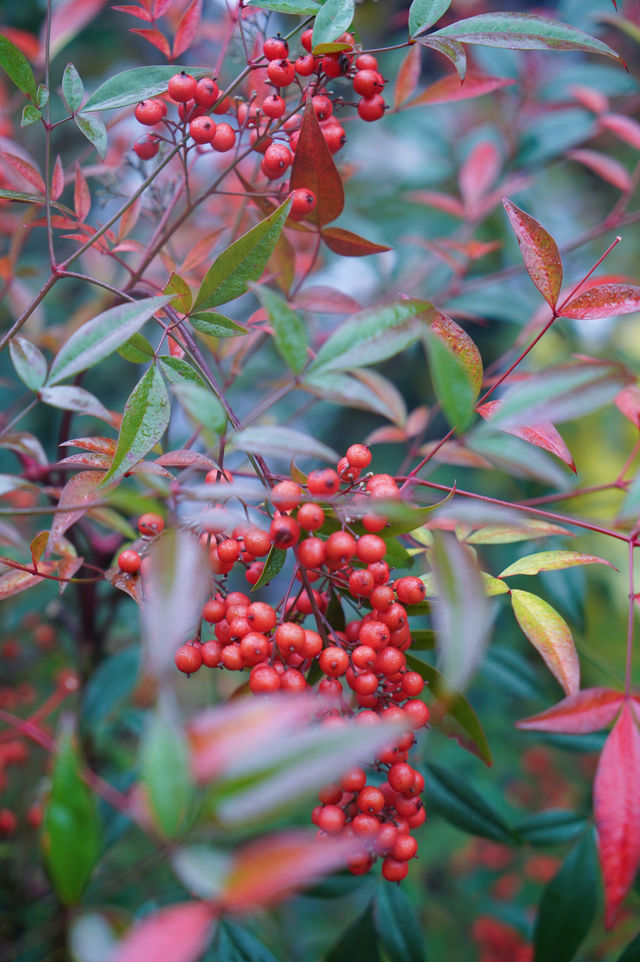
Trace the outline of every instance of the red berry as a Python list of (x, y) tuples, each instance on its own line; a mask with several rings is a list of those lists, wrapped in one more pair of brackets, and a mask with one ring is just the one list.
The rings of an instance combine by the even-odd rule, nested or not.
[(405, 878), (408, 873), (408, 865), (406, 861), (399, 861), (391, 857), (387, 857), (383, 860), (382, 867), (382, 875), (387, 881), (398, 882)]
[(373, 786), (366, 786), (358, 793), (357, 802), (358, 806), (363, 813), (373, 815), (379, 814), (385, 806), (385, 799), (381, 790)]
[(362, 524), (368, 532), (374, 533), (383, 530), (387, 523), (386, 518), (373, 514), (367, 514), (362, 517)]
[(138, 529), (141, 535), (150, 536), (156, 535), (161, 533), (165, 527), (165, 523), (162, 517), (157, 514), (149, 512), (141, 516), (138, 522)]
[(175, 663), (177, 668), (182, 672), (186, 674), (191, 674), (197, 671), (201, 667), (203, 660), (201, 650), (189, 644), (180, 647), (175, 654)]
[(280, 87), (285, 87), (292, 83), (295, 78), (295, 69), (293, 64), (287, 59), (271, 60), (267, 68), (268, 77), (275, 86)]
[(216, 640), (209, 640), (202, 645), (200, 652), (203, 664), (209, 667), (216, 667), (220, 664), (222, 651), (222, 645)]
[(133, 146), (133, 150), (141, 160), (149, 160), (157, 155), (159, 148), (159, 143), (158, 138), (151, 134), (139, 139)]
[(302, 489), (297, 483), (292, 480), (284, 480), (273, 487), (271, 493), (271, 499), (276, 508), (282, 511), (289, 511), (297, 507), (300, 503), (303, 493)]
[(338, 122), (334, 122), (322, 127), (323, 136), (330, 151), (333, 154), (339, 151), (343, 147), (347, 140), (344, 128)]
[(368, 467), (371, 462), (372, 457), (369, 448), (363, 444), (356, 443), (349, 446), (346, 452), (346, 457), (350, 465), (362, 469)]
[(387, 549), (386, 544), (382, 538), (374, 534), (365, 534), (358, 539), (355, 550), (358, 559), (368, 564), (382, 561)]
[(141, 558), (137, 551), (131, 549), (127, 549), (118, 556), (118, 564), (121, 570), (130, 574), (134, 574), (139, 571), (141, 563)]
[(316, 68), (316, 59), (312, 54), (308, 54), (305, 56), (301, 56), (295, 60), (294, 65), (295, 72), (300, 76), (305, 77), (311, 76), (314, 72)]
[(389, 784), (394, 791), (402, 793), (408, 790), (413, 785), (415, 773), (412, 767), (406, 763), (396, 762), (391, 767), (387, 776)]
[(246, 568), (245, 576), (250, 585), (255, 585), (260, 579), (263, 573), (265, 566), (263, 562), (254, 562)]
[(364, 53), (358, 56), (355, 61), (355, 66), (358, 71), (365, 70), (378, 70), (378, 61), (373, 55)]
[(215, 133), (212, 141), (212, 145), (215, 150), (219, 152), (225, 152), (233, 148), (236, 142), (236, 134), (232, 127), (227, 123), (218, 123), (216, 127)]
[(365, 98), (370, 98), (379, 93), (384, 89), (384, 80), (380, 74), (374, 70), (360, 70), (355, 75), (353, 79), (353, 86), (356, 93)]
[(271, 693), (280, 690), (280, 677), (277, 671), (271, 665), (263, 664), (259, 664), (252, 669), (249, 680), (249, 686), (252, 692), (256, 694), (261, 693)]
[(16, 815), (9, 809), (4, 808), (0, 810), (0, 837), (7, 837), (14, 834), (18, 824)]
[(269, 534), (271, 542), (277, 547), (283, 549), (290, 548), (298, 542), (300, 535), (300, 527), (297, 521), (291, 516), (284, 515), (274, 518), (271, 524)]
[(261, 109), (266, 116), (272, 119), (279, 119), (284, 113), (286, 108), (286, 104), (283, 98), (274, 93), (264, 99)]
[(300, 220), (306, 217), (315, 209), (317, 202), (317, 198), (313, 191), (306, 188), (296, 188), (292, 193), (292, 203), (289, 216), (295, 220)]
[(254, 602), (247, 608), (247, 620), (254, 631), (265, 632), (272, 630), (275, 626), (277, 618), (276, 613), (270, 604), (263, 602)]
[(266, 149), (261, 166), (262, 170), (268, 177), (273, 179), (281, 176), (291, 164), (292, 156), (290, 149), (286, 145), (279, 143), (273, 143)]
[(216, 131), (216, 124), (207, 116), (200, 116), (191, 121), (189, 128), (189, 133), (192, 139), (198, 144), (211, 143)]
[(153, 126), (159, 123), (166, 114), (167, 110), (166, 105), (163, 101), (151, 99), (140, 101), (135, 109), (135, 115), (137, 120), (144, 125)]
[(321, 652), (318, 660), (319, 666), (325, 675), (334, 678), (344, 675), (349, 665), (349, 660), (348, 656), (344, 650), (336, 646), (329, 646)]
[(350, 69), (350, 58), (342, 53), (333, 53), (322, 57), (321, 64), (322, 70), (328, 78), (336, 78), (345, 74)]
[(424, 681), (420, 674), (416, 672), (408, 672), (403, 675), (401, 683), (402, 690), (405, 695), (412, 697), (420, 695), (424, 688)]
[(207, 108), (212, 107), (218, 99), (219, 95), (219, 88), (217, 83), (211, 78), (202, 78), (197, 83), (193, 98), (198, 105)]
[(331, 100), (327, 96), (320, 94), (312, 97), (312, 105), (317, 118), (319, 121), (326, 120), (333, 114), (333, 105)]
[(301, 35), (300, 40), (303, 48), (309, 52), (311, 52), (312, 48), (312, 44), (313, 28), (310, 27), (304, 31)]
[(423, 727), (428, 723), (430, 714), (429, 709), (425, 703), (418, 699), (412, 699), (404, 704), (402, 709), (412, 728), (417, 729)]
[(184, 71), (171, 77), (168, 83), (168, 92), (171, 99), (178, 103), (185, 103), (194, 97), (197, 89), (197, 83), (194, 77)]
[(300, 545), (298, 552), (298, 558), (301, 564), (307, 568), (319, 568), (326, 562), (326, 554), (325, 543), (322, 539), (315, 537), (311, 537), (305, 539)]
[(339, 490), (340, 482), (339, 475), (332, 469), (328, 468), (314, 471), (309, 474), (307, 480), (307, 487), (310, 494), (319, 495), (329, 495), (334, 494)]
[(399, 579), (394, 586), (398, 600), (404, 604), (412, 604), (410, 605), (420, 604), (424, 599), (426, 595), (426, 587), (424, 583), (420, 578), (410, 576)]
[(307, 683), (303, 674), (295, 668), (289, 668), (284, 672), (280, 678), (280, 686), (283, 691), (299, 694), (306, 692), (307, 688)]
[(321, 527), (325, 519), (325, 513), (321, 506), (311, 502), (309, 502), (301, 505), (297, 512), (296, 518), (301, 527), (305, 530), (316, 530)]
[(270, 534), (257, 528), (252, 528), (244, 532), (244, 546), (246, 551), (251, 555), (257, 557), (261, 557), (267, 554), (271, 547), (271, 541)]
[(344, 565), (352, 558), (356, 548), (356, 542), (353, 536), (349, 532), (343, 531), (332, 532), (325, 544), (326, 555), (328, 560)]
[(284, 622), (277, 627), (275, 634), (275, 640), (277, 645), (281, 652), (285, 655), (292, 653), (301, 653), (304, 647), (306, 639), (305, 635), (305, 631), (301, 626), (291, 622)]
[(218, 102), (214, 108), (213, 112), (218, 115), (229, 113), (232, 107), (231, 101), (229, 97), (225, 97), (220, 101)]
[(266, 39), (263, 44), (263, 53), (267, 60), (272, 61), (284, 59), (288, 57), (289, 47), (287, 40), (281, 37), (279, 33), (274, 36)]
[(370, 595), (374, 587), (374, 582), (373, 575), (365, 569), (358, 569), (353, 571), (349, 578), (349, 591), (355, 597), (359, 596), (364, 597)]
[(368, 98), (363, 98), (358, 102), (357, 109), (359, 115), (362, 120), (369, 122), (377, 121), (384, 115), (385, 109), (385, 103), (382, 97), (378, 93)]

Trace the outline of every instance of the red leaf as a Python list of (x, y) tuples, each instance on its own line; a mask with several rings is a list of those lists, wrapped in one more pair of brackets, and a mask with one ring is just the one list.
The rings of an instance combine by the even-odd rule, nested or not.
[(494, 184), (500, 170), (500, 155), (494, 143), (490, 141), (480, 141), (474, 147), (460, 170), (459, 180), (460, 190), (464, 201), (464, 205), (469, 215), (474, 216), (478, 202)]
[(148, 11), (141, 7), (133, 5), (124, 5), (120, 6), (114, 6), (110, 9), (129, 14), (148, 22), (152, 22), (152, 18)]
[(606, 114), (599, 118), (600, 126), (613, 133), (619, 138), (636, 149), (640, 150), (640, 123), (633, 119), (623, 115), (615, 114)]
[(222, 897), (225, 907), (231, 910), (244, 910), (270, 904), (289, 895), (296, 889), (306, 886), (323, 875), (345, 865), (347, 857), (359, 846), (357, 837), (346, 837), (318, 839), (310, 832), (300, 831), (288, 831), (250, 843), (239, 849), (234, 860), (235, 864), (225, 882), (225, 890)]
[(562, 283), (562, 263), (560, 253), (555, 241), (539, 222), (521, 210), (508, 199), (504, 197), (503, 204), (517, 239), (527, 271), (534, 284), (552, 308), (556, 305)]
[(614, 720), (625, 698), (621, 693), (601, 687), (585, 689), (564, 699), (550, 708), (538, 714), (518, 721), (516, 725), (519, 729), (545, 731), (572, 734), (583, 734), (598, 731), (604, 728)]
[(603, 284), (594, 287), (572, 299), (569, 303), (562, 308), (560, 316), (577, 319), (596, 319), (633, 313), (640, 310), (640, 287), (631, 285)]
[[(53, 6), (50, 31), (51, 59), (68, 43), (90, 23), (95, 20), (105, 4), (107, 0), (63, 0)], [(40, 36), (41, 44), (41, 58), (43, 59), (45, 27), (44, 23)]]
[(613, 401), (621, 413), (631, 421), (636, 427), (640, 428), (640, 385), (633, 384), (623, 388)]
[(454, 196), (441, 192), (426, 190), (411, 191), (406, 196), (407, 201), (414, 203), (418, 203), (433, 207), (460, 218), (464, 217), (464, 209), (460, 200)]
[(66, 457), (58, 461), (56, 465), (77, 465), (87, 467), (97, 468), (105, 471), (109, 468), (111, 459), (101, 454), (88, 453), (77, 453)]
[(149, 42), (162, 52), (167, 59), (171, 60), (171, 50), (168, 42), (164, 35), (157, 29), (135, 28), (130, 28), (130, 32), (142, 36)]
[(463, 84), (456, 73), (450, 75), (443, 78), (431, 85), (417, 97), (405, 104), (405, 108), (468, 99), (490, 93), (506, 86), (514, 84), (514, 80), (483, 75), (469, 71)]
[(64, 189), (64, 173), (60, 157), (58, 154), (53, 168), (51, 184), (51, 199), (56, 200), (60, 197)]
[(46, 187), (43, 179), (35, 167), (20, 157), (0, 149), (0, 160), (4, 161), (21, 176), (25, 180), (40, 193), (44, 195), (46, 192)]
[(6, 598), (23, 591), (40, 583), (43, 579), (26, 571), (16, 569), (0, 574), (0, 601)]
[(304, 188), (311, 190), (317, 197), (317, 207), (305, 219), (320, 228), (335, 220), (344, 209), (344, 191), (341, 179), (317, 120), (310, 96), (308, 97), (291, 172), (290, 183), (291, 189)]
[(3, 24), (1, 29), (2, 35), (6, 37), (20, 49), (29, 60), (33, 61), (37, 60), (40, 50), (40, 44), (37, 38), (32, 34), (24, 30)]
[(74, 194), (74, 209), (79, 220), (82, 224), (88, 215), (91, 205), (91, 198), (87, 182), (81, 170), (80, 165), (76, 162), (75, 171)]
[(109, 962), (141, 962), (145, 960), (156, 962), (193, 962), (200, 957), (211, 937), (214, 918), (214, 911), (211, 906), (201, 902), (184, 902), (164, 908), (144, 918), (133, 926), (109, 958)]
[(577, 149), (568, 152), (567, 156), (571, 159), (582, 164), (587, 167), (603, 179), (624, 193), (631, 191), (633, 186), (631, 176), (625, 167), (617, 160), (597, 151)]
[(408, 99), (414, 92), (419, 80), (421, 71), (421, 50), (419, 44), (413, 44), (409, 49), (398, 71), (394, 95), (394, 108), (396, 109)]
[(343, 256), (353, 256), (358, 257), (392, 250), (389, 247), (372, 242), (340, 227), (327, 228), (321, 232), (323, 240), (332, 251)]
[(632, 885), (640, 863), (640, 754), (640, 735), (629, 706), (625, 704), (621, 714), (606, 742), (598, 763), (593, 789), (594, 811), (600, 860), (605, 892), (605, 923), (608, 930), (614, 926), (620, 906)]
[(181, 19), (173, 43), (173, 58), (178, 57), (190, 47), (197, 33), (201, 18), (202, 10), (202, 0), (193, 0), (193, 2), (188, 6)]
[(155, 0), (153, 7), (153, 19), (157, 19), (165, 14), (170, 8), (175, 1), (176, 0)]
[[(82, 517), (89, 508), (96, 502), (101, 500), (100, 496), (96, 494), (96, 489), (102, 480), (105, 472), (97, 471), (88, 471), (80, 473), (69, 480), (62, 490), (58, 504), (58, 508), (51, 527), (51, 540), (53, 544), (63, 536), (69, 527)], [(87, 505), (73, 510), (62, 510), (68, 505)]]
[[(569, 450), (563, 439), (555, 427), (550, 421), (538, 425), (529, 427), (524, 426), (505, 429), (497, 428), (525, 441), (550, 452), (559, 458), (570, 467), (572, 471), (576, 473), (575, 463)], [(486, 420), (490, 421), (492, 413), (501, 406), (499, 401), (489, 401), (477, 407), (477, 411)]]
[(347, 294), (330, 287), (321, 285), (305, 288), (299, 292), (292, 303), (292, 307), (312, 312), (325, 313), (352, 314), (362, 310), (362, 305)]
[(115, 453), (117, 442), (113, 439), (105, 437), (95, 436), (96, 437), (77, 438), (60, 443), (61, 447), (69, 446), (76, 447), (89, 451), (112, 457)]

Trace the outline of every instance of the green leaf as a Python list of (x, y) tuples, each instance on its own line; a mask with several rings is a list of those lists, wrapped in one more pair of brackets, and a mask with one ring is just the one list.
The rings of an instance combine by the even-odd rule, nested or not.
[(112, 463), (102, 482), (114, 482), (119, 479), (151, 450), (160, 439), (168, 426), (170, 415), (170, 402), (164, 382), (156, 366), (152, 365), (140, 380), (128, 398), (124, 411), (117, 446)]
[(192, 786), (190, 778), (185, 735), (174, 718), (170, 721), (156, 713), (151, 719), (143, 739), (140, 756), (140, 775), (148, 803), (156, 825), (165, 837), (174, 838), (180, 833), (188, 813), (192, 796)]
[(447, 10), (451, 4), (451, 0), (413, 0), (410, 7), (408, 24), (410, 37), (414, 37), (419, 33), (434, 25), (443, 15)]
[(295, 311), (279, 296), (265, 287), (255, 287), (254, 291), (261, 304), (266, 311), (273, 329), (276, 348), (285, 362), (294, 373), (299, 374), (306, 365), (308, 341), (306, 327), (302, 317)]
[(36, 102), (38, 107), (40, 108), (44, 107), (48, 103), (50, 95), (48, 87), (43, 84), (39, 84), (37, 90)]
[(450, 770), (437, 765), (430, 764), (425, 766), (426, 776), (425, 794), (429, 805), (448, 821), (464, 831), (499, 842), (508, 843), (512, 841), (510, 829), (502, 817), (472, 786), (470, 782)]
[(232, 337), (248, 333), (247, 328), (243, 327), (224, 315), (213, 312), (205, 312), (192, 315), (188, 319), (196, 330), (201, 333), (213, 337)]
[(522, 557), (510, 565), (499, 574), (500, 578), (516, 575), (535, 575), (542, 571), (547, 571), (563, 569), (578, 565), (603, 564), (613, 568), (611, 563), (602, 558), (567, 550), (540, 552)]
[(173, 390), (182, 405), (196, 425), (202, 427), (206, 443), (210, 446), (214, 445), (226, 428), (227, 416), (221, 403), (211, 390), (190, 381), (185, 381), (179, 384), (174, 384)]
[(272, 546), (265, 560), (264, 569), (258, 580), (251, 590), (254, 591), (269, 583), (280, 571), (284, 565), (287, 555), (286, 550), (279, 549), (274, 546)]
[(74, 113), (81, 107), (84, 94), (84, 86), (81, 78), (76, 68), (72, 63), (68, 63), (64, 70), (62, 80), (62, 90), (64, 98), (70, 110)]
[(42, 842), (47, 871), (57, 895), (66, 906), (78, 902), (100, 854), (100, 829), (94, 796), (81, 777), (82, 762), (78, 752), (74, 735), (67, 729), (62, 729), (58, 740), (53, 770), (51, 788), (44, 810)]
[[(464, 45), (454, 40), (448, 40), (445, 38), (435, 38), (433, 34), (418, 37), (418, 43), (424, 46), (437, 51), (447, 58), (453, 65), (457, 73), (461, 86), (465, 79), (467, 72), (467, 58)], [(429, 97), (434, 96), (435, 103), (437, 102), (438, 94), (434, 92), (433, 88), (427, 88), (426, 97), (426, 102), (429, 102)], [(420, 96), (411, 101), (409, 106), (416, 106), (416, 99), (420, 101)], [(464, 88), (461, 87), (461, 92)]]
[(129, 362), (137, 364), (145, 364), (154, 359), (155, 353), (153, 347), (146, 337), (139, 333), (135, 333), (130, 337), (117, 349), (117, 353)]
[(401, 887), (397, 885), (391, 885), (384, 881), (379, 882), (373, 902), (373, 920), (378, 939), (391, 962), (424, 962), (425, 957), (423, 937), (420, 925), (412, 905)]
[(575, 812), (556, 809), (550, 809), (529, 817), (514, 826), (514, 834), (525, 844), (544, 847), (562, 844), (572, 840), (584, 830), (586, 820), (585, 816)]
[(333, 371), (362, 367), (388, 359), (403, 351), (418, 340), (434, 310), (430, 302), (406, 300), (362, 312), (350, 318), (339, 327), (321, 347), (315, 360), (307, 370), (315, 376), (320, 372)]
[(21, 128), (26, 127), (38, 122), (42, 117), (41, 111), (32, 104), (28, 104), (23, 107), (20, 124)]
[(37, 97), (37, 89), (33, 71), (27, 59), (20, 49), (10, 40), (5, 36), (0, 34), (0, 65), (18, 89), (25, 93), (36, 103)]
[(111, 425), (113, 421), (111, 414), (92, 393), (80, 387), (73, 385), (66, 385), (62, 386), (44, 387), (38, 391), (39, 398), (45, 403), (64, 410), (69, 410), (99, 418)]
[[(268, 948), (249, 931), (235, 922), (225, 920), (219, 924), (217, 939), (215, 949), (215, 962), (279, 962)], [(261, 2), (260, 7), (265, 6)]]
[(9, 343), (11, 359), (17, 374), (30, 390), (38, 391), (46, 381), (47, 363), (41, 351), (29, 341), (20, 335), (15, 335)]
[(256, 425), (245, 429), (233, 435), (232, 440), (235, 448), (247, 452), (258, 451), (262, 454), (291, 458), (301, 456), (323, 460), (335, 463), (339, 457), (335, 451), (331, 448), (307, 434), (297, 430), (280, 426), (260, 426)]
[(191, 289), (188, 283), (181, 277), (174, 272), (172, 272), (169, 279), (162, 293), (177, 295), (171, 302), (171, 306), (177, 311), (186, 314), (191, 310), (193, 299)]
[(356, 919), (339, 937), (325, 957), (324, 962), (380, 962), (380, 957), (377, 938), (373, 923), (371, 905), (369, 905), (361, 916)]
[(244, 294), (248, 289), (249, 282), (259, 280), (281, 233), (291, 206), (291, 199), (287, 199), (284, 203), (220, 254), (206, 273), (195, 301), (195, 308), (200, 310), (226, 303)]
[(449, 25), (435, 32), (434, 37), (448, 37), (465, 43), (514, 49), (544, 49), (571, 50), (602, 54), (619, 61), (620, 57), (611, 47), (574, 27), (546, 17), (526, 13), (508, 12), (497, 12), (474, 16)]
[(597, 909), (599, 876), (593, 832), (590, 828), (570, 852), (559, 871), (544, 889), (540, 903), (534, 931), (534, 962), (570, 962), (589, 930)]
[(82, 725), (92, 728), (96, 726), (110, 715), (134, 689), (138, 681), (138, 673), (141, 660), (139, 646), (130, 646), (105, 659), (92, 674), (83, 692), (81, 711)]
[(76, 330), (66, 342), (53, 360), (47, 384), (51, 385), (77, 374), (96, 364), (111, 354), (143, 326), (153, 315), (171, 299), (167, 296), (159, 296), (119, 305), (96, 316)]
[(334, 41), (351, 26), (354, 14), (354, 0), (327, 0), (316, 15), (313, 27), (312, 42), (312, 52), (320, 45)]
[(519, 624), (526, 636), (539, 653), (567, 695), (575, 694), (579, 690), (580, 680), (580, 666), (570, 628), (558, 612), (545, 600), (530, 592), (512, 589), (511, 598), (514, 613)]
[(83, 112), (120, 108), (136, 104), (140, 101), (166, 92), (169, 79), (176, 73), (186, 71), (197, 78), (211, 75), (211, 68), (197, 68), (189, 66), (171, 65), (150, 65), (124, 71), (105, 81), (88, 99), (83, 108)]
[(97, 118), (91, 118), (87, 117), (83, 114), (78, 113), (74, 115), (74, 119), (77, 126), (86, 139), (90, 141), (101, 159), (105, 159), (108, 143), (108, 139), (107, 130), (104, 124)]
[[(435, 701), (431, 701), (431, 722), (440, 731), (448, 737), (456, 740), (462, 748), (476, 755), (488, 766), (492, 766), (492, 756), (488, 740), (474, 709), (465, 697), (458, 693), (453, 693), (448, 689), (444, 678), (440, 672), (421, 658), (409, 652), (406, 655), (408, 669), (419, 673), (428, 684), (428, 692)], [(412, 645), (412, 651), (431, 648), (434, 644)], [(423, 698), (426, 702), (431, 699)]]
[(195, 369), (188, 362), (183, 359), (170, 356), (163, 356), (158, 359), (162, 372), (170, 383), (178, 386), (187, 383), (192, 383), (197, 384), (204, 388), (206, 387), (205, 382)]
[(320, 9), (320, 5), (310, 0), (249, 0), (246, 7), (254, 7), (284, 14), (307, 16), (315, 16)]
[[(620, 957), (618, 958), (617, 962), (640, 962), (640, 932), (627, 946)], [(638, 38), (640, 41), (640, 34)]]
[(470, 379), (468, 372), (453, 351), (437, 336), (430, 329), (426, 329), (423, 334), (431, 378), (436, 396), (450, 424), (459, 432), (464, 431), (474, 419), (474, 405), (477, 393)]

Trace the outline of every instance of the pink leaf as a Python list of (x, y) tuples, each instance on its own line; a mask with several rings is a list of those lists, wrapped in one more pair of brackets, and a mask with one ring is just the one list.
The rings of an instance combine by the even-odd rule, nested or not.
[(318, 285), (306, 288), (300, 291), (292, 303), (292, 307), (312, 312), (336, 314), (352, 314), (362, 310), (362, 305), (357, 301), (348, 295), (331, 287)]
[(197, 33), (201, 18), (202, 10), (202, 0), (193, 0), (186, 10), (181, 19), (173, 43), (173, 58), (178, 57), (190, 47)]
[(107, 962), (142, 962), (146, 960), (156, 962), (194, 962), (200, 957), (211, 937), (214, 918), (214, 910), (211, 906), (201, 902), (184, 902), (161, 909), (136, 923), (109, 957)]
[(631, 421), (636, 427), (640, 428), (640, 385), (633, 384), (623, 388), (613, 401), (621, 413)]
[[(63, 1), (54, 5), (51, 20), (51, 54), (52, 58), (92, 21), (96, 19), (101, 10), (105, 6), (106, 0), (61, 0)], [(44, 59), (44, 24), (41, 33), (41, 58)]]
[(600, 860), (605, 892), (605, 923), (608, 930), (614, 926), (620, 906), (632, 885), (640, 863), (640, 754), (640, 735), (629, 706), (625, 704), (621, 714), (606, 742), (599, 760), (593, 788), (594, 810)]
[(468, 99), (487, 94), (515, 83), (515, 81), (510, 79), (493, 77), (472, 72), (468, 72), (465, 81), (461, 83), (457, 73), (452, 74), (443, 78), (431, 85), (417, 97), (407, 103), (404, 107), (412, 107)]
[(51, 188), (51, 199), (56, 200), (60, 197), (64, 189), (64, 173), (60, 157), (58, 154), (52, 171)]
[[(529, 427), (525, 426), (501, 429), (508, 433), (545, 450), (555, 455), (568, 465), (575, 474), (576, 470), (574, 461), (568, 448), (555, 426), (549, 421), (538, 425)], [(477, 407), (477, 411), (486, 420), (491, 420), (491, 415), (500, 407), (500, 401), (489, 401)]]
[(5, 162), (33, 187), (40, 193), (44, 195), (46, 192), (46, 187), (44, 181), (39, 173), (34, 166), (22, 158), (3, 150), (0, 150), (0, 160)]
[(111, 9), (131, 15), (147, 22), (151, 22), (152, 18), (148, 11), (143, 8), (135, 5), (120, 5), (111, 7)]
[(534, 284), (552, 308), (556, 305), (562, 283), (562, 263), (560, 253), (555, 241), (539, 222), (521, 210), (508, 199), (504, 197), (503, 204), (517, 239), (527, 271)]
[(494, 184), (500, 170), (500, 156), (494, 143), (490, 141), (481, 141), (474, 146), (461, 168), (459, 178), (460, 189), (464, 202), (465, 208), (472, 217), (475, 213), (478, 202)]
[(153, 7), (153, 20), (157, 19), (165, 14), (170, 8), (175, 1), (176, 0), (155, 0)]
[(406, 432), (402, 429), (394, 426), (384, 426), (373, 430), (365, 439), (365, 444), (370, 445), (381, 443), (402, 443), (406, 442), (407, 438)]
[(520, 729), (554, 732), (568, 734), (584, 734), (598, 731), (608, 726), (615, 718), (623, 702), (623, 694), (601, 687), (585, 689), (564, 699), (550, 708), (538, 714), (518, 721), (515, 726)]
[(396, 109), (408, 99), (414, 92), (419, 80), (421, 71), (421, 50), (419, 44), (413, 44), (409, 49), (398, 71), (394, 95), (394, 108)]
[[(63, 536), (69, 527), (82, 517), (95, 502), (102, 500), (96, 491), (104, 476), (104, 472), (98, 471), (86, 471), (74, 476), (67, 482), (62, 490), (58, 504), (58, 508), (51, 527), (51, 539), (53, 544)], [(68, 505), (76, 506), (75, 510), (62, 510)], [(77, 505), (87, 505), (78, 509)]]
[(615, 114), (606, 114), (599, 118), (600, 126), (611, 132), (620, 139), (640, 151), (640, 123), (633, 119), (623, 115)]
[(567, 157), (584, 165), (613, 186), (625, 193), (632, 190), (632, 181), (631, 176), (625, 167), (617, 160), (597, 151), (582, 149), (568, 151)]
[(611, 284), (604, 284), (594, 287), (572, 299), (569, 303), (562, 308), (560, 316), (577, 319), (596, 319), (622, 315), (640, 311), (640, 287), (631, 285)]
[(171, 50), (168, 42), (164, 35), (156, 29), (130, 28), (130, 32), (142, 36), (149, 42), (162, 52), (167, 59), (171, 60)]
[(608, 110), (609, 104), (608, 98), (602, 93), (594, 88), (578, 84), (569, 86), (569, 93), (583, 106), (595, 114), (601, 114)]
[(91, 198), (87, 182), (81, 170), (80, 165), (76, 162), (75, 171), (74, 194), (74, 209), (79, 220), (82, 224), (88, 215), (91, 205)]
[(406, 199), (413, 203), (418, 203), (438, 209), (457, 217), (462, 218), (464, 215), (464, 209), (460, 200), (454, 196), (441, 192), (426, 190), (411, 191), (406, 195)]

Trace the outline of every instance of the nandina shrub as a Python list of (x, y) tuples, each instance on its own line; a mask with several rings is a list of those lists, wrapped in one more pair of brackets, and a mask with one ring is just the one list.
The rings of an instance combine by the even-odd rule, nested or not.
[[(423, 958), (425, 940), (441, 958), (568, 960), (619, 952), (633, 935), (634, 878), (640, 861), (640, 713), (632, 677), (639, 480), (634, 477), (640, 410), (633, 319), (640, 302), (632, 245), (640, 127), (633, 116), (636, 11), (597, 12), (610, 35), (593, 37), (573, 5), (549, 14), (495, 11), (492, 4), (419, 0), (380, 23), (349, 0), (267, 0), (203, 14), (202, 3), (150, 2), (100, 11), (70, 0), (48, 9), (44, 24), (8, 24), (0, 37), (3, 97), (0, 212), (7, 240), (2, 260), (4, 414), (0, 434), (6, 683), (0, 691), (1, 833), (7, 867), (2, 937), (8, 958), (153, 959)], [(96, 77), (88, 51), (105, 40), (124, 60)], [(80, 70), (60, 56), (70, 42)]]

